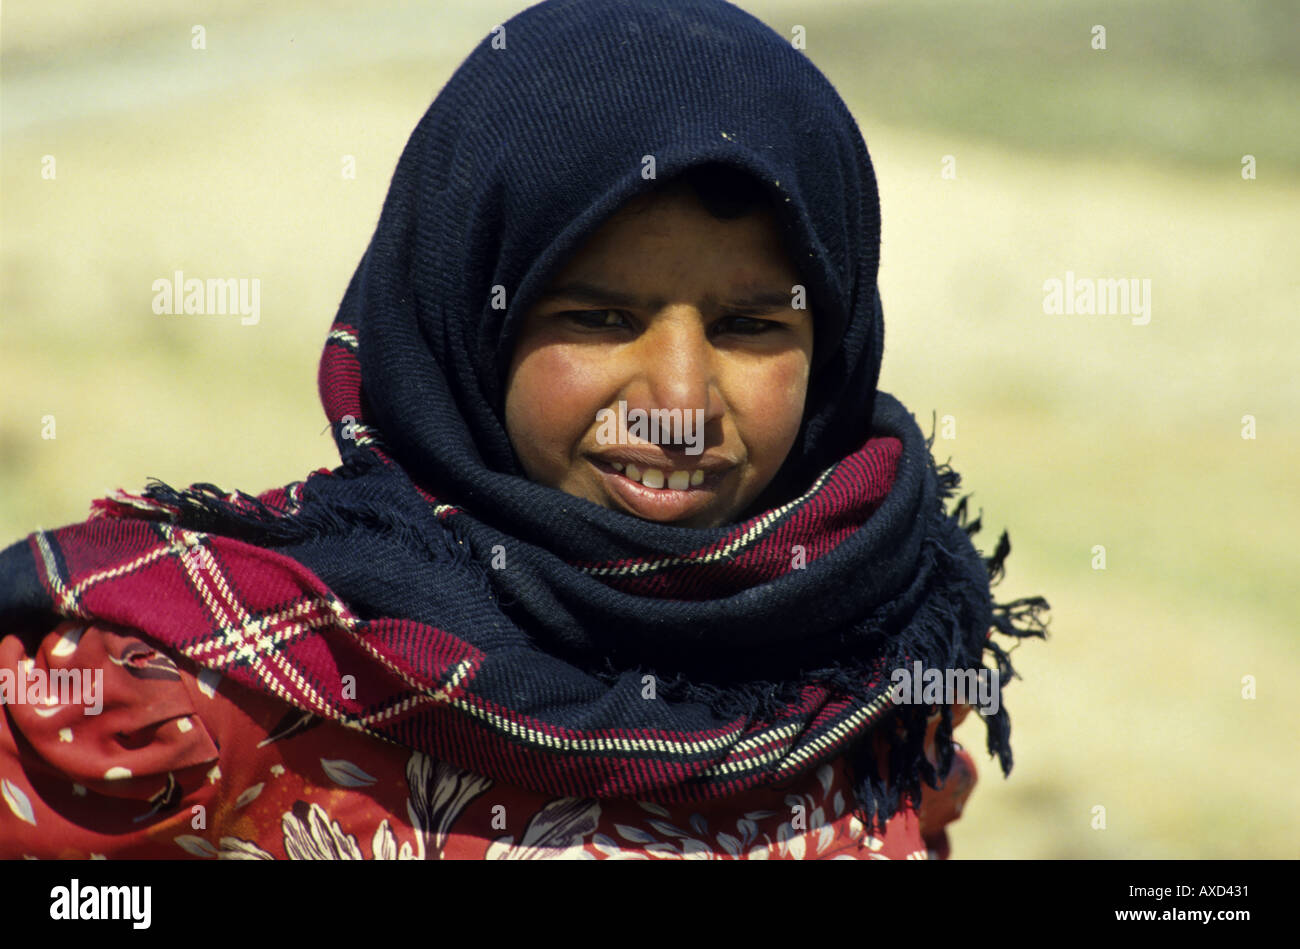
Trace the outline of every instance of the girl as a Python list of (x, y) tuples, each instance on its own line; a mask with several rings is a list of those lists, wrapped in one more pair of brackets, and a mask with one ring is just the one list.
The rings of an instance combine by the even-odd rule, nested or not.
[[(343, 464), (255, 498), (203, 484), (101, 499), (88, 522), (29, 536), (0, 560), (0, 669), (13, 671), (0, 747), (0, 854), (48, 857), (403, 858), (946, 857), (944, 825), (959, 814), (976, 772), (951, 732), (969, 709), (959, 698), (896, 703), (899, 669), (976, 670), (986, 649), (1004, 678), (1013, 670), (990, 634), (1043, 635), (1041, 598), (993, 605), (989, 588), (1010, 548), (1005, 535), (987, 562), (972, 545), (963, 502), (946, 511), (958, 475), (936, 464), (911, 414), (876, 386), (884, 338), (877, 279), (880, 214), (872, 167), (857, 125), (822, 73), (771, 29), (723, 0), (548, 0), (496, 28), (459, 68), (413, 133), (396, 170), (380, 221), (328, 334), (318, 381)], [(998, 702), (987, 712), (988, 748), (1010, 770), (1009, 719)], [(91, 702), (44, 686), (77, 680), (100, 692)]]

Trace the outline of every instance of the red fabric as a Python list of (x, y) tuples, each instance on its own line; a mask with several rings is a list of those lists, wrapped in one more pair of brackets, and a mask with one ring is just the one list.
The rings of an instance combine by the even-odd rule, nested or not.
[[(27, 542), (44, 593), (60, 615), (138, 631), (147, 641), (235, 678), (239, 683), (373, 736), (438, 754), (494, 781), (537, 787), (556, 795), (683, 801), (729, 797), (793, 774), (799, 761), (845, 753), (887, 710), (883, 702), (865, 710), (862, 703), (821, 682), (802, 683), (797, 697), (766, 716), (739, 713), (722, 720), (697, 703), (680, 703), (671, 720), (647, 732), (637, 720), (606, 712), (594, 719), (585, 703), (575, 710), (572, 687), (586, 688), (591, 680), (559, 662), (553, 673), (530, 667), (523, 689), (485, 689), (483, 682), (502, 683), (501, 675), (480, 675), (486, 666), (504, 662), (456, 633), (463, 616), (443, 628), (395, 616), (362, 619), (305, 564), (269, 547), (177, 526), (178, 508), (165, 502), (119, 492), (88, 521), (30, 535)], [(893, 438), (881, 436), (862, 447), (863, 467), (846, 458), (827, 476), (821, 488), (855, 496), (865, 520), (870, 506), (889, 492)], [(782, 573), (794, 568), (786, 542), (797, 538), (779, 518), (759, 531), (741, 531), (745, 542), (781, 551), (768, 565)], [(301, 500), (293, 486), (259, 496), (280, 515), (292, 516)], [(819, 509), (825, 498), (809, 493), (801, 509), (809, 523), (830, 526)], [(883, 658), (876, 657), (873, 684), (885, 692)], [(567, 743), (565, 755), (552, 754), (557, 742)], [(346, 676), (355, 688), (339, 689)]]
[[(852, 797), (839, 759), (783, 787), (757, 789), (716, 801), (682, 805), (553, 797), (502, 784), (313, 716), (302, 729), (303, 712), (219, 675), (158, 653), (128, 629), (68, 620), (51, 631), (29, 657), (18, 635), (0, 635), (0, 668), (31, 682), (33, 670), (102, 670), (102, 711), (90, 715), (91, 693), (81, 695), (82, 705), (11, 702), (4, 707), (0, 731), (0, 857), (14, 858), (443, 859), (611, 858), (912, 859), (950, 855), (945, 825), (958, 817), (976, 779), (974, 762), (962, 749), (941, 792), (927, 789), (920, 808), (900, 810), (879, 838), (868, 835), (850, 811)], [(955, 723), (969, 710), (957, 708)]]

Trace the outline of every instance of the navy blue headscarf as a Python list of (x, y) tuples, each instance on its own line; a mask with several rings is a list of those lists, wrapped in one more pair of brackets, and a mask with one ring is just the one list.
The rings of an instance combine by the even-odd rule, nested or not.
[[(375, 239), (354, 288), (353, 304), (366, 314), (361, 359), (370, 403), (396, 457), (440, 485), (498, 493), (508, 523), (534, 520), (536, 494), (485, 472), (522, 476), (503, 424), (504, 377), (521, 316), (585, 239), (628, 199), (692, 166), (718, 161), (749, 173), (768, 191), (795, 264), (808, 285), (816, 316), (815, 362), (806, 420), (780, 481), (806, 485), (825, 465), (860, 447), (868, 433), (883, 347), (883, 318), (876, 284), (880, 241), (879, 203), (872, 165), (857, 124), (827, 79), (789, 42), (737, 7), (721, 2), (553, 2), (532, 7), (504, 25), (461, 65), (417, 127), (400, 161)], [(493, 309), (493, 287), (507, 291), (509, 307)], [(651, 158), (656, 179), (643, 176)]]

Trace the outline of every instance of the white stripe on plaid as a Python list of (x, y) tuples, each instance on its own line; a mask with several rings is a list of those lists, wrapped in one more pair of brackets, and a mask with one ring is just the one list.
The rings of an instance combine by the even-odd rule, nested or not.
[[(445, 684), (431, 691), (397, 670), (402, 677), (418, 695), (408, 697), (395, 705), (356, 720), (358, 728), (374, 724), (403, 713), (421, 704), (432, 703), (446, 703), (454, 705), (455, 701), (450, 698), (450, 692), (459, 689), (474, 665), (474, 660), (464, 659), (457, 665)], [(392, 664), (369, 648), (367, 644), (362, 644), (374, 655), (381, 659), (391, 668), (396, 669)]]
[(809, 742), (805, 746), (786, 755), (785, 748), (789, 743), (764, 753), (748, 762), (744, 762), (745, 768), (738, 767), (736, 763), (722, 762), (705, 773), (714, 776), (750, 769), (751, 765), (764, 763), (783, 755), (784, 760), (777, 770), (777, 774), (798, 772), (805, 761), (829, 746), (838, 743), (850, 732), (877, 714), (891, 698), (887, 692), (868, 705), (844, 717), (823, 734)]
[(343, 343), (346, 347), (355, 352), (359, 350), (359, 343), (355, 334), (343, 329), (333, 329), (327, 338)]
[(583, 568), (583, 572), (593, 576), (616, 577), (636, 576), (666, 568), (686, 564), (702, 564), (715, 563), (731, 557), (763, 535), (771, 525), (793, 508), (802, 504), (817, 493), (835, 470), (833, 466), (822, 473), (814, 484), (801, 496), (776, 509), (771, 510), (739, 537), (715, 551), (699, 555), (679, 556), (614, 567), (595, 567)]
[(92, 618), (81, 604), (82, 597), (87, 590), (96, 584), (134, 571), (170, 553), (170, 549), (165, 545), (161, 545), (126, 563), (91, 574), (70, 588), (65, 587), (58, 572), (54, 556), (47, 539), (46, 532), (37, 532), (37, 540), (50, 584), (59, 594), (61, 602), (57, 606), (62, 613), (84, 619)]
[(825, 733), (812, 741), (803, 748), (790, 755), (788, 760), (778, 769), (778, 773), (798, 771), (802, 763), (829, 746), (840, 742), (848, 732), (857, 728), (880, 712), (892, 701), (890, 693), (887, 691), (868, 705), (846, 717)]
[(352, 427), (353, 433), (353, 441), (359, 446), (375, 445), (381, 448), (385, 446), (382, 437), (378, 431), (370, 426), (360, 423), (354, 423)]
[(67, 589), (58, 570), (57, 564), (45, 531), (36, 531), (35, 536), (45, 570), (48, 583), (59, 599), (58, 608), (64, 613), (84, 619), (89, 617), (81, 606), (75, 593)]
[[(768, 728), (737, 743), (723, 737), (690, 741), (671, 741), (660, 739), (577, 739), (561, 738), (538, 731), (476, 706), (461, 697), (449, 700), (451, 705), (484, 721), (499, 731), (536, 746), (568, 752), (588, 753), (613, 751), (618, 752), (664, 752), (677, 755), (691, 755), (726, 750), (731, 759), (746, 749), (766, 743), (777, 742), (777, 747), (761, 756), (721, 762), (703, 773), (710, 776), (726, 774), (736, 775), (762, 769), (766, 762), (784, 754), (791, 744), (790, 738), (807, 727), (800, 723), (789, 723)], [(877, 702), (862, 711), (848, 716), (827, 734), (819, 737), (808, 748), (795, 751), (779, 771), (797, 771), (799, 763), (840, 738), (877, 709)]]
[[(323, 626), (337, 625), (352, 633), (360, 623), (337, 598), (308, 597), (277, 613), (255, 620), (234, 595), (209, 548), (202, 543), (206, 535), (159, 525), (173, 545), (167, 552), (176, 552), (194, 586), (220, 627), (212, 631), (212, 637), (183, 649), (186, 655), (208, 668), (223, 668), (238, 660), (246, 660), (271, 691), (290, 704), (303, 707), (258, 659), (258, 652), (268, 656), (290, 684), (305, 696), (311, 710), (359, 731), (425, 702), (448, 702), (450, 692), (458, 688), (473, 666), (473, 660), (461, 661), (446, 684), (432, 691), (422, 686), (359, 637), (355, 642), (404, 680), (414, 690), (420, 693), (389, 708), (358, 718), (324, 701), (281, 651), (281, 647), (304, 632)], [(301, 617), (307, 618), (270, 635), (266, 630)], [(238, 618), (238, 626), (230, 622), (227, 607)]]
[[(219, 626), (214, 635), (225, 640), (224, 645), (234, 648), (235, 655), (226, 657), (226, 663), (236, 658), (244, 659), (272, 692), (284, 701), (294, 704), (287, 689), (259, 658), (258, 651), (266, 652), (281, 674), (305, 696), (313, 711), (324, 711), (331, 708), (277, 649), (280, 644), (299, 635), (308, 628), (306, 623), (295, 623), (276, 637), (267, 637), (263, 630), (269, 620), (254, 620), (233, 594), (212, 553), (202, 542), (205, 535), (160, 524), (160, 528), (171, 544), (194, 587)], [(205, 644), (184, 649), (188, 656)], [(309, 602), (311, 609), (326, 604)]]

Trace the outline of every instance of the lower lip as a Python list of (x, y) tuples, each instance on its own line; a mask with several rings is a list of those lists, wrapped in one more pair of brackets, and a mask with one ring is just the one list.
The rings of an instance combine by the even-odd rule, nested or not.
[(716, 487), (719, 475), (707, 473), (702, 483), (687, 490), (675, 490), (667, 487), (660, 489), (647, 488), (600, 462), (592, 461), (593, 465), (600, 474), (609, 493), (621, 501), (632, 513), (645, 519), (659, 521), (672, 521), (690, 517), (703, 511), (717, 500)]

